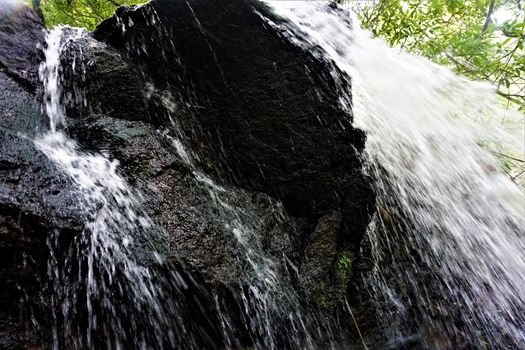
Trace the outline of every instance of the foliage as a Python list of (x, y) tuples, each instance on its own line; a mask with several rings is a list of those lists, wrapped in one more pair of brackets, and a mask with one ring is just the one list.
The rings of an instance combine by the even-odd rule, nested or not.
[(352, 260), (350, 256), (345, 252), (343, 252), (337, 261), (337, 264), (339, 268), (344, 270), (345, 272), (351, 266), (352, 262)]
[[(458, 73), (474, 79), (482, 79), (494, 82), (505, 106), (518, 108), (525, 113), (525, 11), (523, 0), (378, 0), (368, 2), (364, 5), (356, 6), (357, 13), (364, 27), (368, 28), (374, 36), (381, 36), (392, 46), (398, 46), (405, 50), (424, 56), (437, 63), (445, 65)], [(499, 159), (504, 170), (512, 180), (525, 187), (525, 163), (522, 150), (512, 149), (504, 147), (486, 147)]]
[(397, 45), (408, 51), (422, 55), (436, 62), (449, 66), (457, 72), (475, 79), (485, 79), (495, 82), (498, 88), (498, 93), (510, 103), (516, 104), (525, 112), (525, 11), (520, 0), (378, 0), (358, 8), (358, 15), (364, 27), (370, 29), (374, 36), (383, 36), (391, 46)]
[(111, 16), (115, 9), (122, 5), (131, 5), (146, 2), (143, 0), (39, 0), (33, 0), (32, 3), (36, 10), (40, 9), (47, 26), (52, 27), (61, 24), (65, 24), (77, 27), (84, 27), (88, 29), (92, 29), (101, 21)]

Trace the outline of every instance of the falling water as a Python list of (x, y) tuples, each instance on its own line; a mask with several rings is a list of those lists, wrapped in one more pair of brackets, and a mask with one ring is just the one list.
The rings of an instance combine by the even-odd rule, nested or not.
[[(365, 156), (369, 173), (375, 178), (379, 199), (378, 214), (370, 226), (369, 233), (376, 265), (366, 282), (370, 285), (385, 332), (394, 347), (413, 340), (427, 346), (456, 348), (461, 342), (489, 348), (525, 347), (525, 283), (523, 194), (499, 169), (498, 163), (480, 143), (493, 148), (507, 142), (510, 148), (521, 148), (522, 139), (502, 127), (498, 121), (515, 119), (509, 112), (499, 109), (491, 86), (459, 78), (446, 69), (420, 58), (403, 53), (369, 37), (367, 32), (349, 24), (348, 13), (317, 2), (271, 2), (278, 14), (289, 19), (292, 24), (273, 24), (299, 45), (322, 48), (311, 52), (333, 60), (338, 68), (353, 78), (353, 98), (349, 93), (340, 95), (343, 107), (353, 109), (356, 125), (367, 131), (368, 138)], [(80, 206), (84, 215), (84, 230), (62, 258), (62, 239), (56, 235), (48, 240), (52, 255), (49, 264), (50, 276), (56, 287), (52, 302), (55, 313), (55, 348), (67, 338), (73, 339), (69, 347), (92, 348), (99, 346), (122, 348), (131, 343), (141, 347), (174, 348), (183, 340), (177, 333), (190, 337), (180, 322), (177, 290), (187, 286), (180, 276), (156, 274), (156, 270), (166, 263), (167, 238), (146, 213), (144, 197), (130, 186), (118, 171), (118, 162), (102, 154), (87, 153), (61, 131), (65, 124), (65, 110), (62, 100), (60, 55), (67, 42), (76, 40), (85, 33), (76, 29), (66, 35), (62, 27), (49, 32), (40, 76), (45, 88), (45, 110), (50, 119), (50, 132), (34, 142), (76, 185)], [(165, 134), (184, 163), (192, 170), (195, 180), (206, 190), (224, 228), (240, 249), (239, 261), (246, 264), (247, 288), (241, 291), (244, 320), (258, 338), (252, 341), (258, 348), (278, 348), (278, 336), (286, 335), (288, 344), (313, 348), (315, 335), (324, 325), (315, 315), (302, 309), (286, 275), (293, 267), (284, 257), (277, 259), (265, 252), (262, 246), (257, 215), (251, 212), (232, 190), (219, 185), (196, 167), (194, 153), (187, 149), (176, 120), (172, 118), (172, 126)], [(217, 305), (227, 346), (241, 346), (230, 330), (230, 316), (224, 305)], [(282, 215), (282, 208), (276, 204), (275, 215)], [(175, 103), (166, 96), (166, 109)], [(333, 76), (345, 80), (338, 69)], [(197, 346), (189, 340), (184, 344), (189, 348)], [(86, 312), (86, 327), (80, 320)], [(285, 323), (290, 329), (278, 329)], [(86, 310), (76, 310), (80, 303)]]
[[(248, 333), (241, 337), (250, 337), (250, 344), (256, 348), (265, 349), (273, 349), (297, 347), (311, 349), (316, 348), (316, 342), (333, 343), (337, 325), (328, 321), (316, 310), (305, 310), (301, 304), (299, 296), (291, 280), (297, 279), (297, 269), (284, 253), (272, 254), (263, 247), (264, 222), (244, 191), (238, 188), (222, 186), (215, 180), (200, 169), (198, 156), (188, 145), (193, 144), (182, 130), (177, 119), (180, 113), (194, 113), (186, 109), (183, 105), (198, 105), (192, 100), (193, 92), (188, 93), (189, 97), (182, 98), (171, 90), (157, 90), (153, 82), (149, 82), (149, 94), (158, 94), (170, 123), (162, 134), (171, 144), (174, 151), (191, 172), (197, 186), (207, 194), (214, 218), (222, 227), (224, 235), (230, 246), (234, 247), (239, 265), (242, 266), (234, 294), (242, 315), (233, 315), (231, 307), (219, 297), (215, 296), (218, 315), (226, 347), (239, 348), (245, 346), (235, 334), (232, 325), (234, 319), (241, 319)], [(165, 27), (157, 14), (153, 12), (151, 16), (155, 19), (147, 23), (151, 31), (169, 45), (161, 48), (161, 56), (164, 66), (177, 70), (181, 64), (170, 31)], [(229, 90), (221, 64), (197, 15), (190, 3), (186, 2), (191, 15), (204, 39), (225, 86)], [(271, 213), (281, 224), (285, 218), (283, 205), (278, 201), (270, 199)], [(148, 46), (139, 38), (126, 47), (132, 56), (137, 55), (135, 47), (144, 48)], [(284, 231), (280, 240), (292, 239)], [(184, 86), (182, 88), (191, 90), (191, 86)], [(342, 339), (343, 335), (335, 335)]]
[(341, 95), (342, 104), (353, 108), (356, 125), (367, 132), (366, 159), (369, 174), (375, 178), (378, 197), (378, 213), (369, 228), (368, 238), (371, 242), (376, 266), (368, 280), (388, 342), (394, 348), (414, 343), (433, 348), (525, 348), (525, 275), (524, 200), (522, 191), (503, 172), (489, 150), (506, 143), (510, 149), (523, 150), (523, 125), (518, 122), (508, 128), (509, 122), (519, 120), (510, 110), (499, 109), (494, 87), (459, 77), (445, 68), (388, 46), (360, 28), (355, 20), (350, 24), (348, 12), (322, 2), (271, 1), (276, 13), (293, 24), (272, 24), (305, 48), (320, 47), (323, 52), (311, 51), (333, 61), (340, 70), (352, 77), (354, 95)]
[[(71, 178), (78, 191), (79, 205), (85, 216), (83, 233), (75, 238), (72, 248), (59, 246), (61, 237), (51, 237), (49, 243), (52, 254), (49, 266), (50, 277), (54, 284), (52, 307), (55, 313), (54, 348), (65, 342), (72, 342), (66, 347), (93, 348), (101, 346), (118, 349), (131, 342), (142, 348), (147, 343), (175, 345), (176, 311), (173, 302), (169, 302), (162, 288), (168, 286), (172, 289), (177, 288), (176, 283), (162, 279), (154, 273), (153, 266), (162, 264), (166, 257), (159, 253), (167, 251), (166, 239), (161, 231), (156, 227), (143, 208), (144, 198), (140, 193), (134, 190), (118, 172), (118, 162), (100, 154), (93, 154), (81, 151), (77, 143), (58, 130), (65, 124), (65, 110), (62, 101), (60, 55), (69, 43), (85, 35), (86, 31), (69, 29), (67, 33), (61, 26), (49, 32), (46, 39), (45, 59), (40, 68), (40, 77), (45, 87), (45, 110), (50, 120), (50, 132), (34, 141), (36, 146), (52, 160), (61, 171)], [(62, 261), (58, 256), (62, 250), (70, 251)], [(87, 314), (87, 326), (78, 320)]]

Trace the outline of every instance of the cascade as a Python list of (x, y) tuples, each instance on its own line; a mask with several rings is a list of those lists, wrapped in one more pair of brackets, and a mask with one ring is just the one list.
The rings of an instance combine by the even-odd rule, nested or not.
[(495, 147), (503, 145), (511, 149), (523, 150), (523, 123), (513, 111), (498, 107), (494, 88), (486, 83), (476, 82), (457, 76), (446, 68), (388, 46), (379, 39), (373, 39), (348, 12), (321, 2), (293, 1), (271, 1), (271, 5), (278, 15), (288, 19), (291, 23), (278, 24), (271, 22), (305, 48), (321, 47), (320, 55), (334, 62), (336, 67), (352, 78), (352, 96), (341, 96), (341, 103), (353, 106), (356, 125), (367, 132), (365, 155), (367, 170), (376, 180), (375, 188), (379, 198), (378, 211), (367, 233), (375, 261), (374, 271), (365, 282), (371, 289), (371, 296), (375, 301), (386, 338), (392, 348), (417, 343), (436, 348), (453, 348), (469, 345), (485, 348), (523, 348), (525, 344), (525, 233), (525, 208), (522, 190), (503, 173), (491, 151), (499, 151)]
[[(61, 239), (57, 234), (49, 238), (48, 244), (52, 254), (48, 265), (49, 277), (55, 289), (52, 298), (54, 326), (54, 348), (58, 349), (64, 340), (73, 339), (75, 348), (96, 348), (103, 344), (108, 347), (125, 348), (127, 344), (139, 344), (139, 347), (172, 348), (182, 345), (191, 348), (199, 348), (198, 342), (192, 339), (181, 315), (184, 307), (179, 299), (189, 284), (169, 262), (175, 254), (164, 231), (151, 218), (145, 206), (148, 198), (131, 186), (119, 172), (119, 163), (103, 153), (99, 154), (83, 151), (77, 143), (66, 134), (66, 101), (67, 91), (63, 91), (63, 69), (60, 56), (68, 47), (89, 34), (84, 30), (57, 26), (46, 37), (45, 59), (41, 64), (39, 72), (44, 88), (44, 109), (50, 121), (50, 131), (35, 140), (35, 146), (54, 162), (59, 169), (72, 179), (77, 188), (80, 206), (85, 216), (85, 229), (69, 249), (61, 246)], [(261, 242), (261, 222), (257, 214), (236, 191), (220, 185), (198, 168), (194, 161), (198, 156), (185, 146), (185, 140), (176, 120), (171, 115), (177, 103), (168, 91), (162, 97), (163, 107), (169, 116), (171, 125), (161, 133), (182, 161), (192, 172), (196, 183), (209, 197), (209, 203), (223, 227), (227, 239), (239, 247), (238, 264), (247, 266), (239, 296), (243, 320), (254, 337), (251, 341), (259, 348), (277, 349), (283, 341), (289, 344), (300, 344), (304, 348), (315, 348), (314, 338), (324, 332), (331, 338), (332, 331), (323, 318), (314, 311), (304, 310), (295, 291), (291, 285), (290, 274), (297, 274), (297, 268), (284, 256), (274, 257), (266, 253)], [(226, 346), (242, 346), (231, 325), (232, 311), (215, 295), (217, 313)], [(284, 220), (282, 204), (274, 200), (273, 215), (279, 220)], [(87, 325), (75, 324), (74, 320), (87, 317)], [(283, 332), (281, 324), (288, 324), (290, 328)], [(84, 93), (76, 91), (77, 95), (84, 99)], [(67, 257), (59, 257), (65, 249)], [(84, 302), (86, 309), (77, 309)], [(156, 19), (152, 24), (162, 27)], [(101, 334), (106, 338), (100, 343)], [(150, 94), (155, 88), (152, 84)]]
[[(152, 221), (143, 207), (145, 199), (140, 192), (132, 188), (118, 172), (118, 161), (109, 159), (106, 155), (85, 152), (61, 130), (65, 125), (66, 119), (61, 86), (62, 72), (60, 56), (68, 42), (73, 42), (86, 34), (85, 30), (57, 27), (50, 31), (46, 38), (45, 60), (41, 64), (39, 74), (44, 85), (45, 101), (45, 111), (50, 121), (50, 131), (35, 140), (35, 145), (54, 162), (58, 168), (71, 178), (77, 187), (79, 203), (85, 216), (84, 230), (69, 248), (60, 246), (60, 237), (50, 237), (48, 244), (52, 253), (49, 264), (49, 276), (54, 285), (52, 300), (55, 324), (54, 329), (54, 348), (58, 348), (62, 337), (75, 339), (71, 346), (82, 348), (95, 348), (104, 344), (108, 347), (120, 348), (130, 341), (136, 344), (146, 344), (152, 342), (174, 346), (177, 342), (175, 332), (178, 327), (176, 317), (176, 303), (170, 301), (165, 293), (184, 286), (184, 281), (161, 276), (155, 273), (155, 265), (161, 265), (166, 260), (167, 244), (165, 235)], [(79, 317), (87, 317), (87, 325), (72, 323)], [(63, 250), (67, 252), (65, 258), (59, 260), (58, 255)], [(79, 332), (81, 336), (75, 333), (76, 327), (87, 328)], [(100, 342), (101, 336), (108, 337)], [(62, 320), (60, 327), (57, 320)]]
[[(61, 26), (48, 32), (38, 73), (43, 89), (43, 109), (49, 120), (49, 129), (34, 136), (2, 132), (3, 140), (25, 140), (45, 163), (34, 159), (27, 161), (53, 168), (53, 175), (74, 188), (62, 191), (76, 200), (72, 222), (80, 215), (80, 228), (68, 222), (61, 226), (41, 220), (47, 236), (46, 259), (53, 348), (171, 349), (176, 348), (332, 348), (361, 347), (395, 349), (413, 346), (427, 348), (525, 348), (525, 213), (523, 190), (502, 171), (496, 155), (523, 149), (523, 117), (511, 110), (500, 108), (492, 85), (459, 77), (446, 68), (372, 38), (349, 11), (323, 1), (267, 1), (268, 6), (232, 2), (220, 20), (237, 22), (229, 28), (215, 21), (214, 2), (157, 0), (147, 4), (121, 9), (93, 32)], [(22, 211), (33, 205), (33, 196), (23, 203), (14, 202), (19, 169), (27, 165), (9, 154), (1, 159), (9, 178), (1, 205)], [(40, 92), (26, 75), (6, 70), (24, 84), (27, 96)], [(370, 177), (377, 195), (376, 212), (367, 229), (364, 245), (361, 239), (371, 214)], [(105, 93), (102, 81), (109, 76), (112, 84), (125, 84), (123, 91)], [(238, 68), (245, 56), (257, 61), (257, 72)], [(201, 259), (210, 247), (222, 251), (211, 259)], [(251, 37), (235, 30), (237, 24), (258, 34)], [(90, 143), (94, 135), (79, 135), (78, 131), (107, 133)], [(372, 304), (374, 316), (363, 310), (362, 300)], [(53, 201), (45, 190), (34, 198)], [(360, 264), (369, 257), (374, 264), (366, 270)], [(33, 216), (54, 214), (53, 208)], [(12, 223), (10, 212), (0, 214)], [(9, 108), (3, 118), (11, 123)], [(196, 42), (187, 47), (187, 37)]]

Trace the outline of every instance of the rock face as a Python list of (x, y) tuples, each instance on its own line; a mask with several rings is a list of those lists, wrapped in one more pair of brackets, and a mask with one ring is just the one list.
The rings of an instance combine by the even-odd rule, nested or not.
[[(228, 227), (228, 216), (210, 193), (219, 193), (223, 202), (242, 210), (234, 212), (260, 237), (260, 253), (277, 263), (276, 272), (299, 299), (302, 307), (319, 310), (319, 316), (341, 326), (340, 342), (352, 341), (350, 325), (336, 322), (345, 298), (351, 290), (354, 263), (375, 200), (367, 178), (362, 175), (359, 156), (364, 144), (364, 134), (352, 126), (352, 116), (340, 107), (337, 88), (326, 63), (299, 49), (266, 22), (265, 16), (279, 21), (262, 3), (242, 0), (212, 1), (155, 0), (138, 8), (120, 8), (114, 17), (102, 22), (93, 34), (85, 32), (73, 40), (66, 29), (63, 36), (67, 46), (62, 56), (64, 97), (67, 108), (67, 132), (87, 152), (105, 152), (119, 161), (119, 169), (133, 187), (140, 188), (148, 199), (146, 206), (152, 218), (168, 235), (175, 257), (174, 266), (193, 280), (181, 318), (190, 325), (188, 336), (201, 348), (261, 346), (260, 333), (250, 327), (242, 313), (242, 291), (249, 287), (253, 277), (242, 249)], [(73, 182), (36, 148), (32, 140), (47, 131), (47, 120), (40, 109), (42, 92), (37, 73), (44, 39), (43, 26), (36, 15), (24, 6), (0, 5), (0, 348), (49, 347), (52, 321), (49, 299), (53, 293), (47, 267), (53, 238), (65, 246), (83, 231), (86, 214), (78, 206)], [(237, 341), (226, 342), (216, 301), (230, 312), (227, 316)], [(277, 340), (281, 347), (291, 347), (286, 323), (276, 325)], [(295, 267), (297, 274), (288, 274), (289, 265)]]
[[(260, 13), (273, 16), (264, 6), (257, 2), (231, 0), (219, 2), (205, 1), (177, 1), (161, 0), (135, 10), (122, 8), (115, 17), (105, 21), (95, 30), (94, 37), (118, 49), (131, 59), (142, 63), (142, 68), (149, 83), (159, 91), (169, 90), (177, 99), (177, 117), (180, 127), (201, 159), (200, 164), (207, 171), (232, 184), (266, 193), (282, 200), (287, 210), (294, 215), (308, 215), (318, 218), (335, 207), (340, 208), (354, 219), (344, 221), (352, 235), (364, 226), (355, 219), (362, 216), (357, 207), (365, 208), (370, 192), (367, 182), (360, 173), (359, 153), (364, 144), (364, 134), (351, 126), (351, 117), (339, 105), (337, 88), (324, 63), (282, 39), (277, 31), (266, 24)], [(162, 123), (161, 116), (154, 114), (149, 116), (153, 122)]]
[(8, 1), (0, 3), (0, 41), (2, 44), (0, 47), (0, 69), (14, 79), (21, 85), (31, 90), (35, 88), (35, 83), (38, 78), (37, 67), (37, 62), (41, 57), (41, 51), (37, 49), (37, 45), (43, 43), (44, 33), (42, 30), (43, 24), (35, 12), (15, 1)]

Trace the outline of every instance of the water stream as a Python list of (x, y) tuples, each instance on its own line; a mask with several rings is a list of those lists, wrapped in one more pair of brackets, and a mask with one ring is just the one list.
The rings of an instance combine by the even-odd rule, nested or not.
[(378, 197), (378, 213), (369, 228), (368, 237), (372, 245), (376, 268), (364, 283), (370, 286), (384, 331), (384, 336), (393, 348), (418, 343), (431, 348), (460, 348), (467, 347), (496, 349), (525, 347), (525, 203), (522, 190), (505, 174), (490, 151), (503, 145), (508, 149), (523, 150), (523, 125), (513, 112), (498, 107), (494, 86), (458, 77), (446, 68), (388, 46), (361, 28), (355, 19), (350, 23), (351, 13), (334, 8), (323, 2), (271, 1), (271, 5), (279, 15), (289, 20), (291, 24), (273, 24), (305, 48), (320, 47), (322, 58), (333, 60), (338, 68), (352, 77), (352, 96), (341, 96), (341, 103), (352, 106), (356, 125), (367, 132), (366, 154), (367, 172), (375, 178)]
[[(167, 299), (166, 293), (179, 287), (173, 280), (156, 275), (152, 266), (162, 264), (165, 258), (160, 252), (168, 251), (166, 238), (161, 229), (157, 228), (144, 209), (145, 198), (128, 184), (118, 171), (118, 161), (109, 159), (108, 155), (89, 153), (81, 150), (77, 143), (61, 131), (66, 121), (61, 86), (62, 75), (60, 57), (68, 42), (74, 41), (87, 34), (84, 30), (58, 27), (49, 32), (46, 39), (45, 60), (40, 67), (40, 75), (45, 91), (45, 110), (50, 120), (50, 131), (34, 141), (36, 146), (54, 162), (58, 168), (72, 180), (78, 190), (78, 202), (84, 216), (84, 230), (69, 248), (58, 245), (61, 237), (51, 237), (49, 243), (52, 254), (49, 264), (49, 275), (54, 284), (52, 300), (55, 321), (54, 336), (54, 349), (65, 339), (74, 339), (69, 347), (93, 349), (104, 344), (109, 348), (120, 348), (131, 341), (142, 346), (153, 341), (159, 344), (176, 344), (175, 330), (180, 326), (174, 318), (176, 306)], [(61, 250), (67, 252), (65, 259), (57, 258)], [(86, 325), (78, 319), (87, 318)]]
[[(85, 30), (57, 27), (49, 32), (46, 39), (45, 59), (40, 68), (40, 78), (44, 85), (45, 111), (50, 120), (50, 132), (35, 140), (36, 147), (52, 160), (60, 170), (72, 180), (77, 189), (80, 208), (84, 216), (84, 230), (66, 250), (57, 234), (49, 239), (50, 254), (49, 275), (55, 289), (51, 299), (54, 312), (54, 348), (58, 350), (65, 341), (66, 347), (95, 349), (104, 346), (118, 349), (133, 344), (139, 348), (200, 348), (199, 341), (193, 341), (185, 326), (179, 291), (187, 286), (172, 266), (164, 266), (163, 274), (156, 273), (167, 263), (165, 253), (173, 250), (168, 244), (168, 237), (152, 220), (147, 211), (146, 198), (137, 190), (131, 187), (119, 172), (117, 160), (110, 160), (109, 155), (86, 152), (63, 131), (66, 125), (66, 113), (63, 100), (61, 55), (68, 45), (88, 34)], [(220, 186), (195, 165), (196, 154), (187, 148), (176, 119), (172, 115), (178, 103), (167, 90), (162, 100), (172, 125), (161, 134), (171, 143), (174, 152), (191, 171), (195, 181), (209, 196), (209, 205), (213, 207), (217, 221), (222, 224), (226, 237), (239, 253), (239, 264), (248, 266), (239, 278), (244, 285), (236, 286), (242, 315), (234, 315), (222, 299), (216, 296), (216, 309), (226, 347), (243, 347), (232, 325), (232, 320), (241, 318), (252, 337), (251, 341), (256, 348), (276, 349), (284, 342), (290, 346), (297, 344), (303, 348), (314, 348), (312, 333), (321, 333), (328, 326), (312, 312), (307, 312), (301, 307), (296, 291), (292, 288), (288, 270), (294, 271), (295, 267), (283, 256), (275, 257), (265, 253), (261, 240), (262, 223), (257, 213), (245, 202), (249, 196), (240, 197), (235, 190)], [(273, 214), (281, 221), (284, 215), (282, 204), (275, 200)], [(165, 35), (162, 25), (153, 19), (151, 28)], [(65, 249), (67, 257), (59, 257)]]
[[(445, 68), (389, 47), (360, 28), (355, 18), (352, 26), (349, 13), (322, 2), (270, 1), (277, 14), (288, 19), (290, 23), (269, 23), (298, 45), (335, 64), (333, 74), (337, 82), (352, 76), (352, 93), (341, 86), (341, 105), (354, 113), (354, 124), (367, 132), (368, 137), (364, 156), (368, 173), (375, 179), (379, 210), (367, 232), (375, 266), (364, 282), (375, 305), (382, 331), (382, 346), (396, 348), (412, 343), (438, 348), (456, 348), (469, 345), (479, 348), (525, 348), (525, 212), (523, 191), (504, 174), (490, 150), (523, 149), (523, 127), (512, 111), (498, 108), (493, 87), (458, 77)], [(183, 323), (179, 291), (188, 287), (180, 275), (155, 272), (165, 267), (169, 240), (145, 209), (146, 198), (119, 173), (118, 162), (107, 155), (86, 152), (63, 131), (66, 120), (61, 81), (60, 56), (67, 42), (81, 38), (86, 32), (58, 27), (48, 33), (40, 77), (45, 89), (45, 110), (50, 120), (50, 131), (34, 141), (36, 145), (76, 186), (85, 229), (64, 252), (60, 236), (50, 237), (49, 277), (53, 281), (54, 347), (73, 339), (68, 348), (126, 348), (126, 344), (136, 344), (138, 348), (198, 347)], [(301, 348), (317, 348), (316, 339), (322, 332), (329, 333), (325, 347), (335, 347), (329, 325), (314, 312), (303, 308), (287, 274), (295, 268), (285, 257), (270, 256), (261, 245), (259, 216), (242, 203), (234, 190), (219, 185), (195, 165), (197, 155), (189, 149), (170, 108), (178, 103), (166, 92), (164, 102), (172, 124), (162, 135), (171, 142), (174, 151), (191, 172), (196, 183), (206, 191), (227, 236), (237, 248), (239, 262), (247, 266), (242, 277), (246, 284), (239, 289), (245, 323), (255, 336), (251, 343), (257, 348), (276, 349), (283, 343)], [(242, 347), (230, 326), (231, 312), (216, 298), (225, 347)], [(370, 345), (380, 340), (362, 330)], [(277, 202), (274, 215), (284, 216), (282, 207)]]

